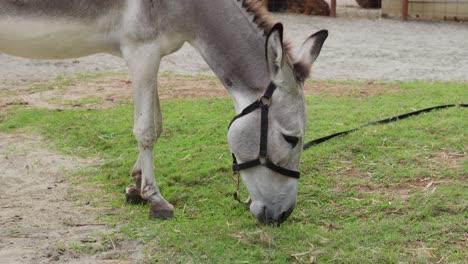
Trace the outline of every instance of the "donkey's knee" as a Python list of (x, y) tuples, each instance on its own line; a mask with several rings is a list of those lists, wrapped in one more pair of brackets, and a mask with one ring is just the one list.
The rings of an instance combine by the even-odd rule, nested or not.
[(157, 132), (153, 129), (149, 128), (134, 128), (133, 133), (140, 147), (142, 147), (145, 149), (152, 149), (155, 143), (158, 136), (159, 136)]

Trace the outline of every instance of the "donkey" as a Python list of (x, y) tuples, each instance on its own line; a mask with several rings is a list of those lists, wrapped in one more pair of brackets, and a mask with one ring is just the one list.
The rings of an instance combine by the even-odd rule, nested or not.
[(235, 160), (234, 170), (239, 171), (251, 199), (250, 211), (261, 223), (278, 225), (289, 217), (295, 207), (298, 188), (298, 171), (302, 149), (306, 115), (303, 91), (303, 84), (328, 35), (327, 31), (323, 30), (309, 37), (296, 54), (292, 54), (288, 44), (283, 41), (282, 26), (272, 22), (260, 1), (254, 0), (41, 0), (0, 0), (0, 52), (16, 56), (40, 59), (60, 59), (85, 56), (97, 53), (108, 53), (125, 59), (133, 85), (134, 107), (134, 132), (139, 148), (139, 155), (131, 173), (136, 182), (126, 189), (128, 199), (151, 202), (150, 216), (157, 218), (172, 218), (175, 208), (162, 196), (155, 179), (153, 149), (155, 143), (162, 131), (162, 119), (157, 84), (157, 75), (160, 62), (163, 57), (176, 51), (186, 42), (190, 43), (202, 56), (231, 95), (237, 114), (228, 131), (228, 141)]

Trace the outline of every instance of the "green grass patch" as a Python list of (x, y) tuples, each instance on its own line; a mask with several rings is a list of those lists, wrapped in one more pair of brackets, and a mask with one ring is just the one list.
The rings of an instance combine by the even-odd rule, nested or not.
[[(226, 128), (234, 113), (231, 99), (163, 100), (164, 131), (155, 148), (155, 169), (158, 183), (165, 197), (176, 206), (176, 218), (169, 221), (156, 221), (148, 218), (148, 206), (129, 205), (124, 202), (123, 189), (132, 182), (129, 172), (137, 158), (137, 145), (132, 133), (132, 106), (125, 104), (102, 110), (67, 110), (61, 111), (15, 108), (0, 114), (0, 132), (38, 133), (54, 143), (57, 149), (67, 154), (101, 158), (105, 161), (98, 169), (88, 169), (73, 177), (77, 182), (85, 182), (96, 190), (83, 196), (94, 204), (108, 208), (102, 212), (101, 221), (110, 225), (119, 227), (118, 236), (130, 240), (141, 240), (147, 244), (146, 261), (150, 263), (277, 263), (379, 263), (465, 263), (468, 252), (466, 248), (467, 226), (467, 169), (466, 150), (468, 121), (466, 109), (449, 109), (425, 114), (387, 125), (370, 127), (312, 148), (303, 153), (298, 204), (291, 218), (278, 229), (259, 225), (246, 208), (232, 200), (231, 160), (226, 138)], [(435, 105), (466, 102), (468, 98), (468, 83), (433, 83), (413, 82), (388, 84), (402, 88), (399, 92), (373, 97), (339, 97), (327, 95), (307, 97), (308, 117), (306, 140), (349, 129), (368, 122)], [(89, 252), (95, 249), (72, 245), (75, 252)]]

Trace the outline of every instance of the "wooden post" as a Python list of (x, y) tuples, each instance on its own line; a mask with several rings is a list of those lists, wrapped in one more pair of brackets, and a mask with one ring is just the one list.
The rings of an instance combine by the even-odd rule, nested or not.
[(402, 12), (401, 16), (402, 20), (407, 20), (408, 16), (408, 0), (402, 0)]
[(331, 0), (331, 5), (330, 9), (331, 7), (330, 16), (332, 17), (336, 17), (336, 0)]

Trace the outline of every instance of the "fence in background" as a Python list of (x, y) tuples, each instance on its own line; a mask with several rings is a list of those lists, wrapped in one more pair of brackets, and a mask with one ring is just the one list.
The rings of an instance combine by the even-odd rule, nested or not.
[[(411, 19), (436, 20), (463, 20), (468, 21), (468, 0), (381, 0), (382, 9), (368, 9), (359, 7), (356, 0), (325, 0), (330, 6), (330, 16), (334, 17), (336, 16), (361, 17), (374, 18), (385, 17), (400, 18), (404, 20)], [(288, 7), (287, 0), (263, 0), (270, 11), (286, 11)]]
[(404, 20), (408, 19), (437, 20), (452, 20), (456, 21), (463, 20), (468, 21), (468, 0), (382, 0), (382, 17), (400, 17)]

